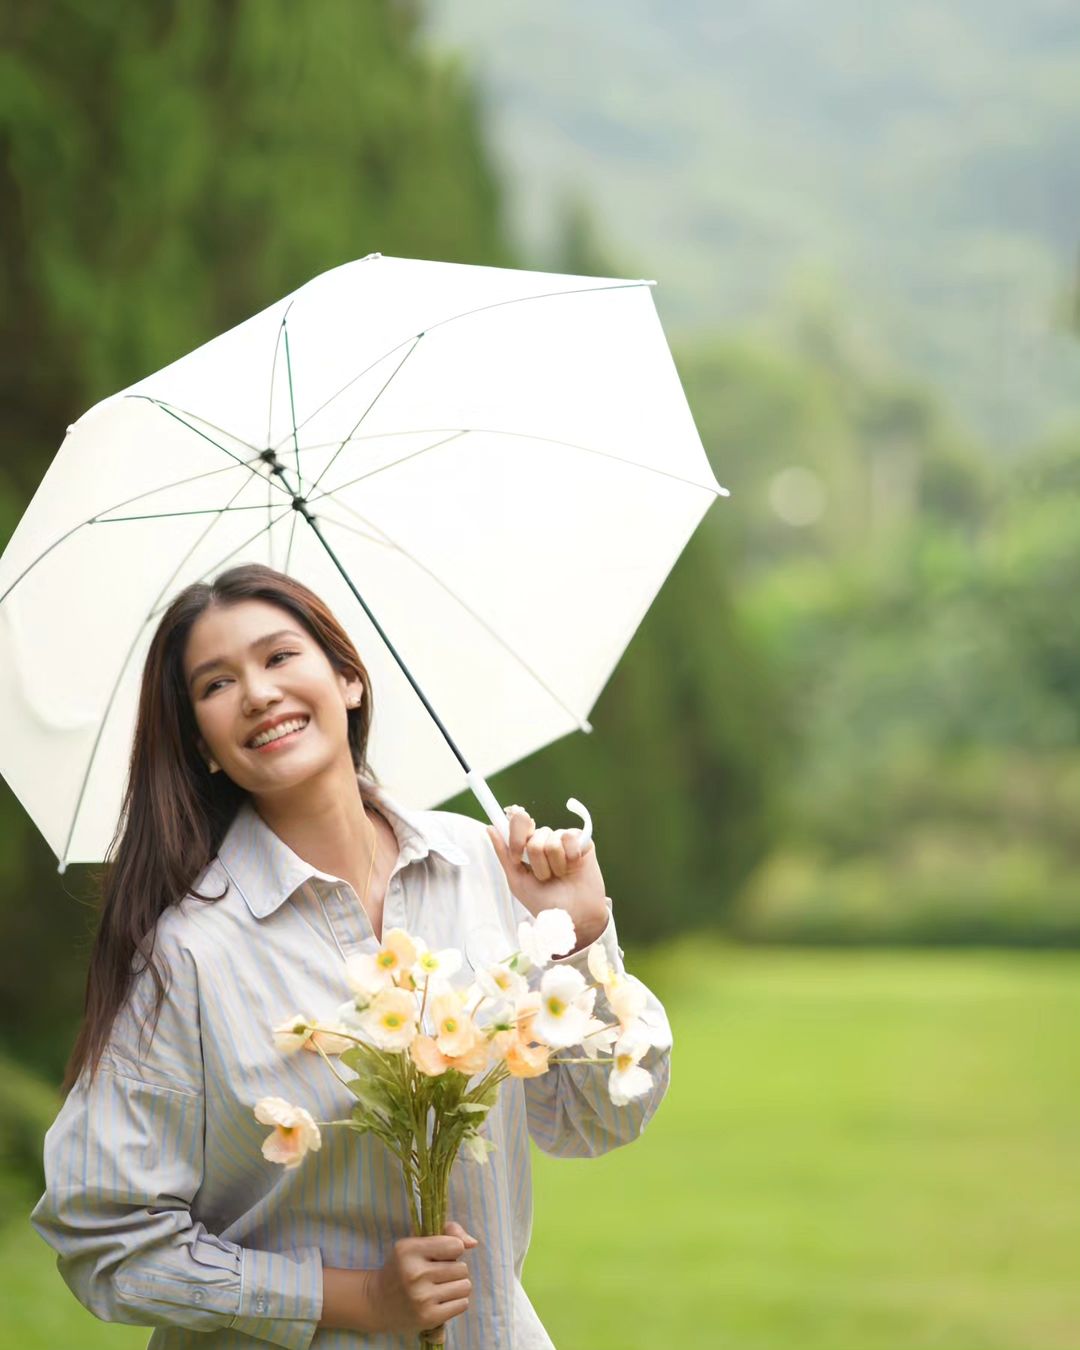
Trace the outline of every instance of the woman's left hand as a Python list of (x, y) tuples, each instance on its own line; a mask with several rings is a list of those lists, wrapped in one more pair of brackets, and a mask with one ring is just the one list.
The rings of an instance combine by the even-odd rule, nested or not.
[[(508, 847), (493, 826), (488, 826), (488, 833), (513, 895), (534, 915), (547, 908), (564, 908), (570, 915), (575, 927), (578, 950), (595, 940), (606, 926), (608, 918), (605, 884), (599, 867), (593, 842), (581, 843), (582, 831), (578, 829), (552, 830), (547, 827), (538, 828), (531, 816), (520, 806), (507, 807), (510, 834)], [(522, 852), (527, 848), (530, 866), (523, 864)]]

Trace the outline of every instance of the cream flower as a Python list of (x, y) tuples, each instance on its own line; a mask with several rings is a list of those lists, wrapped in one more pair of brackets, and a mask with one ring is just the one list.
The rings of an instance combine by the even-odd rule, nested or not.
[(614, 1047), (612, 1066), (609, 1076), (608, 1085), (610, 1100), (616, 1105), (624, 1105), (648, 1092), (653, 1082), (652, 1075), (640, 1066), (638, 1062), (649, 1048), (648, 1040), (635, 1031), (621, 1035)]
[(262, 1153), (269, 1161), (283, 1165), (287, 1170), (299, 1166), (308, 1151), (317, 1151), (321, 1146), (321, 1136), (318, 1125), (306, 1110), (277, 1097), (265, 1097), (254, 1106), (254, 1116), (259, 1123), (274, 1125), (274, 1131), (262, 1143)]
[(605, 991), (608, 1001), (624, 1032), (643, 1013), (648, 1000), (648, 992), (645, 986), (629, 976), (619, 976), (614, 984), (606, 986)]
[(288, 1054), (300, 1049), (309, 1039), (312, 1033), (309, 1017), (301, 1013), (297, 1013), (273, 1028), (272, 1034), (275, 1046), (280, 1052)]
[(592, 1014), (596, 993), (595, 988), (588, 987), (582, 973), (575, 968), (562, 966), (549, 969), (542, 978), (540, 986), (540, 1007), (533, 1024), (536, 1037), (553, 1048), (564, 1048), (579, 1043)]
[(378, 1048), (388, 1050), (401, 1050), (409, 1047), (417, 1031), (416, 1021), (418, 1009), (413, 995), (403, 990), (390, 988), (379, 993), (367, 1008), (360, 1014), (359, 1023), (362, 1030)]
[(618, 970), (612, 965), (602, 944), (598, 943), (590, 948), (587, 959), (590, 972), (595, 980), (600, 984), (610, 1005), (624, 1032), (641, 1016), (648, 1002), (648, 992), (645, 986), (633, 976)]
[(439, 1049), (433, 1037), (421, 1033), (415, 1037), (410, 1046), (410, 1054), (417, 1068), (425, 1075), (435, 1077), (447, 1071), (451, 1066), (451, 1062)]
[(518, 1037), (511, 1041), (505, 1053), (505, 1061), (511, 1077), (528, 1078), (539, 1076), (548, 1070), (551, 1050), (547, 1045), (529, 1046)]
[(417, 944), (409, 934), (400, 929), (393, 929), (384, 935), (382, 944), (374, 958), (376, 966), (393, 978), (411, 969), (417, 958)]
[(532, 922), (524, 921), (518, 925), (519, 950), (532, 965), (540, 969), (546, 967), (554, 956), (563, 955), (572, 951), (576, 943), (576, 935), (572, 919), (566, 910), (556, 907), (540, 911)]
[(430, 1005), (431, 1016), (435, 1027), (435, 1039), (439, 1049), (444, 1055), (459, 1056), (472, 1048), (479, 1032), (469, 1013), (465, 1011), (463, 999), (457, 992), (450, 992), (437, 996)]

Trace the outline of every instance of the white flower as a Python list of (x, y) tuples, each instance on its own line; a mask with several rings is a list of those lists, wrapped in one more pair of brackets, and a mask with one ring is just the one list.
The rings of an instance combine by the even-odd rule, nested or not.
[(531, 964), (541, 969), (549, 964), (553, 956), (564, 955), (572, 951), (576, 943), (576, 934), (572, 919), (566, 910), (554, 906), (539, 913), (532, 922), (524, 921), (518, 925), (519, 949)]
[(393, 986), (393, 972), (377, 963), (376, 956), (370, 953), (355, 953), (346, 960), (346, 980), (359, 1001), (365, 1004), (370, 1003), (377, 994)]
[(588, 987), (582, 974), (575, 967), (554, 967), (544, 973), (540, 986), (540, 1006), (533, 1023), (536, 1037), (553, 1048), (564, 1048), (579, 1043), (591, 1018), (596, 992), (595, 988)]
[(437, 976), (446, 982), (461, 967), (462, 959), (461, 952), (453, 948), (447, 948), (436, 951), (429, 949), (422, 939), (416, 938), (415, 942), (417, 947), (417, 959), (412, 968), (412, 973), (417, 985), (422, 986), (425, 979)]
[[(595, 980), (602, 986), (607, 1000), (624, 1032), (644, 1014), (649, 1001), (649, 991), (637, 978), (613, 966), (602, 944), (598, 943), (589, 948), (587, 961), (590, 972)], [(666, 1044), (670, 1047), (670, 1030)]]
[(301, 1013), (296, 1013), (274, 1028), (272, 1033), (275, 1046), (280, 1052), (288, 1054), (300, 1049), (311, 1036), (311, 1019)]
[(609, 1076), (608, 1086), (610, 1099), (616, 1105), (624, 1105), (648, 1092), (652, 1085), (652, 1075), (637, 1063), (649, 1048), (649, 1041), (635, 1030), (624, 1033), (614, 1045), (613, 1066)]
[(669, 1021), (663, 1009), (654, 1006), (644, 1008), (626, 1030), (635, 1032), (647, 1040), (650, 1045), (662, 1050), (671, 1049), (673, 1039)]
[(581, 1045), (587, 1057), (595, 1060), (601, 1052), (609, 1051), (619, 1035), (619, 1030), (596, 1018), (590, 1018), (586, 1026), (581, 1039)]
[(510, 969), (507, 963), (499, 962), (477, 972), (476, 987), (484, 997), (496, 999), (508, 999), (516, 1002), (527, 990), (527, 983), (524, 976)]

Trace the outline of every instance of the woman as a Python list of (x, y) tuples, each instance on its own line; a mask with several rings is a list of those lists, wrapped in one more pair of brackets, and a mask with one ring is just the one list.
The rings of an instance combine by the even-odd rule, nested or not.
[[(575, 830), (556, 835), (511, 807), (510, 844), (472, 818), (444, 812), (408, 812), (378, 787), (365, 759), (373, 699), (368, 674), (345, 631), (318, 597), (293, 579), (264, 566), (244, 565), (181, 591), (161, 618), (144, 669), (128, 783), (88, 976), (85, 1018), (68, 1067), (65, 1104), (45, 1139), (46, 1190), (32, 1216), (74, 1294), (101, 1319), (155, 1326), (153, 1350), (223, 1350), (269, 1343), (294, 1349), (414, 1344), (418, 1330), (445, 1324), (460, 1350), (531, 1350), (552, 1345), (519, 1283), (531, 1225), (528, 1135), (547, 1153), (591, 1157), (638, 1136), (666, 1089), (669, 1051), (649, 1049), (652, 1092), (625, 1107), (611, 1106), (604, 1071), (590, 1064), (560, 1064), (538, 1078), (507, 1080), (487, 1121), (495, 1149), (486, 1168), (459, 1162), (452, 1173), (449, 1210), (458, 1217), (441, 1236), (413, 1238), (398, 1164), (380, 1142), (343, 1128), (324, 1131), (323, 1145), (294, 1170), (266, 1162), (252, 1105), (267, 1094), (306, 1104), (321, 1121), (347, 1117), (353, 1100), (316, 1055), (281, 1055), (270, 1030), (297, 1007), (323, 1018), (349, 996), (343, 958), (378, 947), (383, 932), (400, 926), (438, 947), (515, 949), (517, 922), (552, 905), (567, 909), (580, 943), (564, 960), (587, 972), (588, 947), (598, 941), (619, 970), (622, 961), (595, 851)], [(649, 994), (652, 1019), (663, 1021), (663, 1009)]]

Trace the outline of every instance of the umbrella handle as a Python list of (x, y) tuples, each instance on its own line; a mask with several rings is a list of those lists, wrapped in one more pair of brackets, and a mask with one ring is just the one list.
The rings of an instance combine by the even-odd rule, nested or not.
[[(466, 775), (467, 784), (479, 802), (491, 822), (499, 832), (504, 842), (509, 842), (509, 823), (505, 811), (500, 805), (482, 775), (473, 770)], [(583, 823), (581, 842), (583, 847), (591, 840), (593, 827), (591, 815), (582, 802), (572, 796), (566, 803), (567, 809), (581, 818)], [(527, 850), (523, 854), (523, 862), (528, 865)]]

